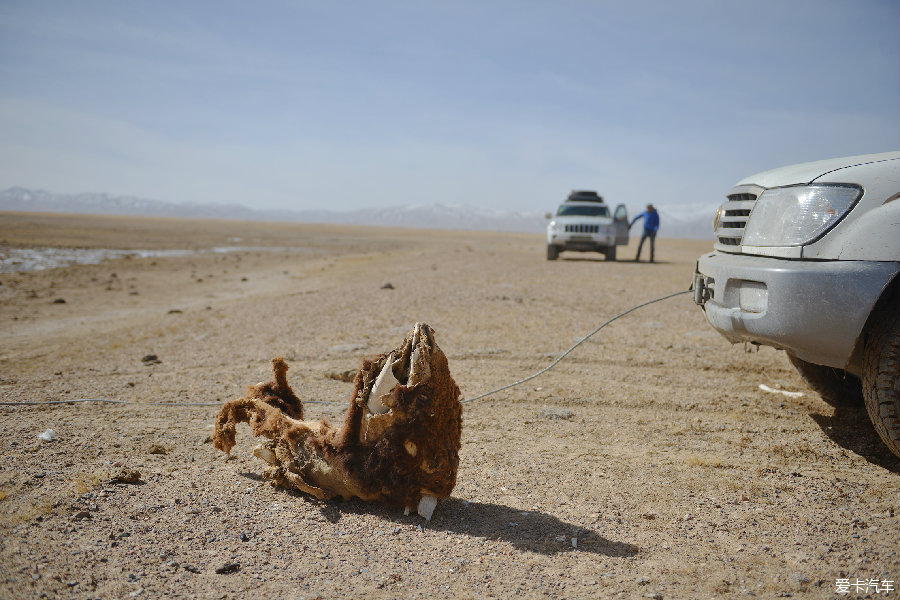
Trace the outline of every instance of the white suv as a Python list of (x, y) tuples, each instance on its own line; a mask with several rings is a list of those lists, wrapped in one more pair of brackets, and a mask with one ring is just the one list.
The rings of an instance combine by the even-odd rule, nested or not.
[(693, 278), (694, 301), (702, 307), (710, 324), (732, 342), (746, 342), (783, 348), (802, 376), (825, 399), (835, 404), (862, 395), (875, 429), (894, 454), (900, 456), (900, 240), (900, 151), (799, 164), (759, 173), (738, 182), (716, 214), (716, 250), (699, 258)]
[(573, 191), (566, 200), (557, 209), (555, 216), (548, 213), (547, 218), (552, 218), (547, 229), (547, 260), (556, 260), (561, 251), (598, 252), (605, 254), (606, 260), (616, 260), (616, 246), (628, 244), (628, 219), (626, 206), (618, 204), (612, 217), (609, 208), (595, 191)]

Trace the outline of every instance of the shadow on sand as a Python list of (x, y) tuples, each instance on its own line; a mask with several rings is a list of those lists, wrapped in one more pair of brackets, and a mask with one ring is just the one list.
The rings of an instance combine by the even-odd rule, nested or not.
[[(427, 526), (432, 529), (457, 533), (484, 539), (502, 540), (510, 543), (518, 549), (546, 555), (575, 550), (608, 556), (623, 557), (635, 555), (640, 549), (631, 544), (609, 540), (593, 531), (574, 524), (564, 522), (553, 516), (536, 511), (522, 511), (501, 505), (460, 500), (455, 498), (449, 498), (440, 505), (440, 517)], [(577, 539), (577, 546), (573, 546), (571, 538)]]
[(613, 261), (608, 261), (601, 255), (596, 257), (592, 256), (561, 256), (557, 259), (562, 262), (588, 262), (603, 263), (607, 262), (630, 263), (637, 263), (649, 265), (661, 265), (670, 264), (670, 261), (661, 260), (657, 259), (651, 263), (648, 258), (645, 257), (638, 261), (633, 258), (619, 257)]
[[(323, 517), (332, 523), (337, 523), (346, 514), (364, 514), (377, 516), (386, 520), (413, 526), (421, 525), (425, 529), (450, 532), (480, 539), (506, 541), (521, 550), (550, 556), (560, 552), (580, 551), (614, 557), (630, 557), (640, 552), (638, 547), (628, 543), (609, 540), (593, 531), (537, 511), (523, 511), (501, 505), (448, 498), (439, 505), (432, 521), (426, 521), (414, 513), (405, 517), (401, 510), (378, 503), (370, 503), (357, 500), (345, 501), (320, 501), (296, 490), (279, 490), (284, 494), (306, 501), (318, 507)], [(241, 474), (256, 480), (249, 472)], [(572, 543), (574, 537), (577, 545)]]
[(809, 415), (828, 437), (840, 446), (864, 458), (871, 463), (900, 475), (900, 460), (890, 452), (879, 437), (870, 420), (865, 407), (861, 402), (838, 404), (834, 406), (834, 414), (830, 416), (814, 413)]

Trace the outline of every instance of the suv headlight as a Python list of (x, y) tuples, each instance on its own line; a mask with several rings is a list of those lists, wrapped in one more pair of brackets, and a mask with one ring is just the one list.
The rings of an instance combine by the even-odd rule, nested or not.
[(767, 189), (759, 196), (747, 222), (742, 244), (750, 246), (801, 246), (815, 241), (841, 220), (853, 207), (863, 193), (859, 187), (847, 185), (809, 185)]

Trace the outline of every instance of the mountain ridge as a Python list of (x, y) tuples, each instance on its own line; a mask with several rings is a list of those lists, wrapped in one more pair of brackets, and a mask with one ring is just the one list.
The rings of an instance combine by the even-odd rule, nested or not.
[[(464, 204), (418, 204), (349, 210), (313, 209), (296, 210), (256, 209), (237, 204), (215, 204), (175, 203), (132, 196), (124, 196), (105, 193), (85, 193), (63, 194), (15, 186), (0, 192), (0, 211), (52, 212), (185, 218), (212, 218), (234, 220), (302, 222), (311, 223), (381, 226), (539, 233), (545, 230), (547, 221), (543, 214), (490, 209)], [(669, 211), (661, 211), (663, 223), (660, 235), (664, 237), (711, 238), (710, 217), (681, 219), (673, 217)]]

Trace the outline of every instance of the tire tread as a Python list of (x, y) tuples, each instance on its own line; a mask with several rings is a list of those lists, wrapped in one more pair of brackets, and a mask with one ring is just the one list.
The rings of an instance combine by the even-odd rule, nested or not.
[(894, 454), (900, 457), (900, 314), (896, 311), (888, 311), (876, 322), (870, 331), (872, 335), (865, 349), (863, 373), (863, 390), (866, 408), (875, 429), (883, 441)]

